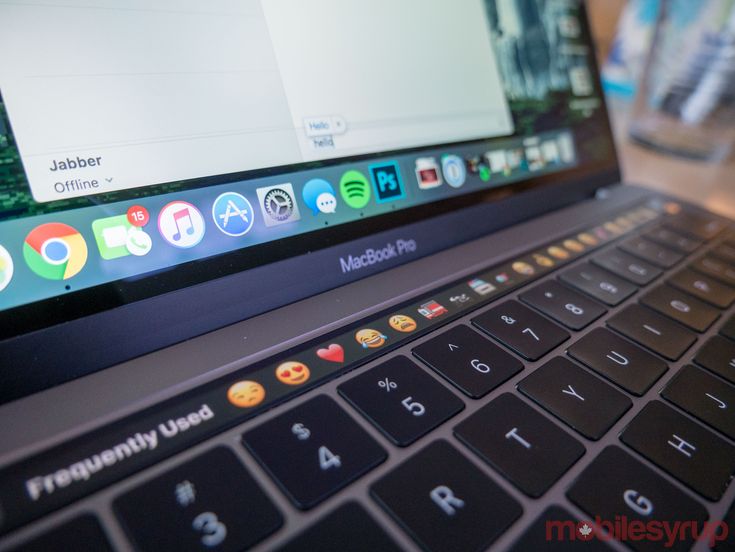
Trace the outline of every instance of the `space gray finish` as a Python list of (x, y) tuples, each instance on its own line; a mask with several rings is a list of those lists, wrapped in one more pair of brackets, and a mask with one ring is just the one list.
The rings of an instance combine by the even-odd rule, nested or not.
[(0, 409), (0, 466), (110, 422), (320, 335), (488, 266), (495, 264), (554, 238), (595, 223), (607, 213), (638, 202), (651, 195), (651, 191), (631, 186), (619, 186), (608, 190), (597, 199), (589, 200), (438, 253), (176, 345), (4, 405)]
[[(466, 404), (464, 411), (410, 447), (402, 449), (391, 445), (380, 432), (338, 396), (336, 387), (348, 378), (358, 376), (390, 358), (399, 355), (411, 356), (411, 349), (433, 337), (436, 333), (430, 333), (349, 373), (200, 444), (187, 451), (84, 499), (14, 533), (0, 542), (0, 551), (21, 542), (37, 532), (51, 527), (85, 511), (96, 510), (115, 547), (130, 551), (130, 545), (112, 512), (111, 503), (116, 496), (217, 445), (224, 445), (232, 448), (247, 468), (257, 479), (285, 517), (284, 527), (258, 545), (255, 550), (274, 550), (297, 532), (348, 500), (358, 499), (403, 549), (415, 551), (419, 549), (400, 528), (369, 496), (369, 486), (389, 472), (419, 449), (438, 438), (446, 438), (484, 473), (522, 504), (524, 513), (493, 546), (493, 550), (506, 550), (549, 504), (560, 504), (577, 519), (584, 520), (589, 517), (566, 499), (565, 493), (571, 483), (602, 449), (611, 444), (619, 444), (618, 435), (648, 401), (659, 397), (659, 392), (682, 366), (690, 362), (697, 346), (691, 349), (678, 361), (670, 364), (670, 369), (607, 433), (600, 441), (591, 441), (576, 434), (534, 403), (523, 399), (530, 406), (583, 443), (587, 451), (579, 462), (551, 487), (541, 501), (528, 498), (460, 443), (452, 434), (453, 428), (497, 396), (514, 390), (518, 382), (554, 355), (563, 355), (570, 342), (564, 343), (538, 362), (524, 362), (525, 369), (482, 399), (474, 401), (463, 396), (431, 370), (424, 367), (426, 373), (444, 385)], [(259, 464), (241, 447), (240, 435), (323, 392), (336, 399), (354, 420), (389, 451), (389, 460), (319, 506), (306, 512), (297, 511)], [(496, 234), (471, 245), (459, 255), (442, 256), (445, 261), (476, 260), (485, 251), (473, 270), (502, 259), (536, 244), (573, 231), (569, 221), (580, 227), (599, 221), (612, 206), (620, 207), (645, 196), (641, 190), (627, 188), (614, 191), (597, 205), (587, 204), (587, 213), (569, 209), (550, 218), (520, 226), (501, 236)], [(631, 453), (685, 493), (704, 505), (713, 519), (721, 519), (735, 495), (735, 485), (731, 485), (718, 503), (704, 502), (691, 491), (638, 455)], [(626, 304), (610, 309), (602, 319), (574, 336), (572, 342), (599, 326)], [(717, 323), (697, 340), (700, 344), (715, 333), (735, 308), (731, 307)], [(438, 330), (444, 331), (458, 324), (467, 324), (478, 312), (474, 311)], [(375, 283), (374, 292), (388, 293), (391, 281)], [(412, 271), (408, 270), (395, 283), (409, 286)], [(452, 279), (471, 270), (462, 264), (462, 270), (446, 271)], [(281, 330), (297, 330), (300, 325), (291, 319)], [(527, 288), (523, 287), (510, 294), (509, 298), (515, 298)], [(141, 370), (151, 366), (148, 359), (141, 359)], [(628, 550), (617, 543), (609, 543), (614, 550)], [(697, 543), (695, 550), (707, 550), (706, 543)], [(557, 270), (538, 281), (556, 278)], [(587, 262), (586, 255), (571, 265)], [(86, 401), (97, 409), (99, 400)], [(495, 251), (497, 255), (487, 256), (487, 250)], [(421, 286), (427, 287), (421, 271)], [(422, 266), (421, 270), (431, 270), (431, 266)], [(480, 310), (492, 308), (494, 302)], [(631, 300), (636, 301), (640, 291)]]

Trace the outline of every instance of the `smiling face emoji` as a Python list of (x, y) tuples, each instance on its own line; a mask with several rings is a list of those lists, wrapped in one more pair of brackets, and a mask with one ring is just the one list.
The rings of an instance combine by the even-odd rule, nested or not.
[(405, 315), (399, 314), (390, 317), (389, 322), (390, 326), (397, 331), (407, 333), (414, 331), (418, 327), (414, 319)]
[(364, 348), (376, 348), (382, 346), (387, 338), (387, 337), (376, 330), (372, 329), (361, 329), (355, 335), (356, 341)]
[(263, 386), (257, 382), (245, 380), (235, 383), (228, 389), (227, 396), (230, 403), (239, 408), (248, 408), (256, 406), (264, 400), (265, 396), (265, 390)]
[(569, 258), (570, 254), (565, 250), (560, 247), (556, 246), (548, 247), (548, 253), (552, 256), (558, 259), (564, 260)]
[(294, 361), (288, 361), (283, 363), (282, 363), (276, 368), (275, 373), (276, 376), (279, 381), (287, 385), (300, 385), (308, 381), (310, 374), (309, 367), (300, 362)]
[(573, 239), (568, 239), (563, 242), (563, 246), (569, 250), (578, 253), (584, 251), (584, 246), (580, 243)]

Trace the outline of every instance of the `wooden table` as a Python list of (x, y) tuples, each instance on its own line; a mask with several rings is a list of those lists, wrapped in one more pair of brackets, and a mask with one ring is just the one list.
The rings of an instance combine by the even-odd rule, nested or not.
[(735, 161), (717, 165), (683, 160), (663, 155), (626, 141), (617, 144), (625, 182), (639, 184), (665, 192), (699, 204), (730, 218), (735, 219)]
[(614, 100), (608, 102), (614, 128), (616, 144), (625, 182), (641, 185), (674, 195), (698, 204), (723, 215), (735, 219), (735, 159), (732, 155), (727, 162), (718, 164), (686, 160), (657, 152), (631, 142), (627, 135), (627, 104), (616, 104)]

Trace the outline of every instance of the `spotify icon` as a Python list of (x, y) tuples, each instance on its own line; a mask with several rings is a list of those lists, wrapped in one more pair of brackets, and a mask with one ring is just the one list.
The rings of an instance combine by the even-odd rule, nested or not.
[(346, 205), (354, 209), (360, 209), (366, 206), (370, 200), (371, 194), (370, 184), (366, 176), (356, 170), (351, 170), (344, 173), (340, 180), (339, 187), (340, 194)]

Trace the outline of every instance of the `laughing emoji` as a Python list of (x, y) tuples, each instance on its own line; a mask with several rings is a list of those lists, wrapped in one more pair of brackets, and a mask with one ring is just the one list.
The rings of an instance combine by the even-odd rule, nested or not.
[(378, 331), (373, 329), (362, 329), (355, 333), (355, 340), (364, 348), (377, 348), (383, 345), (387, 339), (387, 337)]

